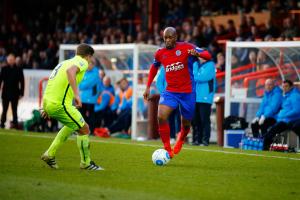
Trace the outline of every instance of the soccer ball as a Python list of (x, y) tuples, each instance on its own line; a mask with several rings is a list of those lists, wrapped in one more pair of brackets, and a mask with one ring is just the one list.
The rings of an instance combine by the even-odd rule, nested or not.
[(157, 151), (156, 149), (152, 155), (152, 160), (155, 165), (160, 166), (166, 165), (170, 160), (170, 158), (169, 154), (166, 150), (162, 149), (157, 149)]

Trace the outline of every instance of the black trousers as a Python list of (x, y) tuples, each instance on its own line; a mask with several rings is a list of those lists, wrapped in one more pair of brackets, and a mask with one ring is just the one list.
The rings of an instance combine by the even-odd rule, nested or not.
[(132, 114), (131, 107), (130, 109), (126, 109), (121, 111), (117, 118), (108, 128), (110, 132), (110, 133), (114, 133), (119, 131), (123, 131), (128, 132), (129, 129), (131, 125), (131, 118)]
[(90, 128), (91, 133), (93, 134), (95, 126), (95, 113), (94, 108), (95, 104), (83, 103), (82, 102), (82, 106), (79, 110), (81, 113), (84, 119), (88, 124)]
[(95, 113), (95, 127), (109, 127), (114, 121), (117, 117), (117, 116), (116, 112), (110, 111), (112, 110), (108, 107), (103, 110), (99, 111)]
[(4, 128), (7, 117), (7, 114), (9, 103), (11, 103), (12, 112), (13, 116), (13, 126), (16, 127), (18, 126), (18, 118), (17, 111), (18, 103), (19, 99), (17, 98), (10, 99), (2, 98), (2, 107), (1, 124), (1, 128)]
[(251, 126), (252, 132), (254, 137), (258, 137), (262, 136), (267, 133), (268, 129), (276, 123), (276, 120), (273, 118), (266, 118), (263, 124), (261, 125), (260, 126), (258, 122), (252, 123), (251, 122)]
[(282, 122), (278, 122), (273, 126), (271, 127), (269, 131), (265, 134), (263, 135), (264, 141), (264, 150), (268, 150), (269, 149), (272, 142), (273, 142), (273, 138), (278, 134), (286, 130), (290, 129), (290, 127), (289, 123)]
[(194, 117), (192, 121), (193, 133), (193, 142), (196, 143), (201, 144), (201, 143), (205, 144), (209, 144), (209, 142), (211, 131), (211, 122), (210, 118), (211, 110), (211, 104), (205, 103), (196, 103)]
[(295, 132), (299, 137), (300, 135), (300, 119), (298, 120), (297, 120), (292, 123), (291, 124), (291, 130)]

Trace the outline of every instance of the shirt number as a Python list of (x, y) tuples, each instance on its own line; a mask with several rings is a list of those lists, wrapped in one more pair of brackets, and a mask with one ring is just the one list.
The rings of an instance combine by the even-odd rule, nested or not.
[(57, 74), (58, 71), (62, 65), (62, 63), (59, 63), (54, 69), (51, 74), (49, 78), (49, 79), (53, 79)]

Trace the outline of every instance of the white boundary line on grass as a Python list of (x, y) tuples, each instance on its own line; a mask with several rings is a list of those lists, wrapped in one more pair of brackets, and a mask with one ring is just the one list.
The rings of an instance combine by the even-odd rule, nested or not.
[[(268, 155), (262, 154), (249, 153), (241, 152), (233, 152), (221, 150), (201, 149), (200, 148), (198, 149), (187, 147), (183, 147), (183, 149), (187, 150), (196, 151), (200, 151), (218, 153), (229, 154), (238, 155), (242, 155), (258, 157), (271, 158), (285, 159), (292, 160), (300, 161), (300, 158), (291, 157), (277, 156)], [(108, 141), (91, 139), (90, 141), (94, 142), (103, 143), (115, 144), (130, 145), (142, 146), (151, 147), (160, 147), (160, 145), (146, 144), (130, 143), (126, 142), (122, 142)], [(55, 138), (53, 136), (45, 135), (38, 135), (26, 134), (6, 133), (0, 132), (0, 135), (10, 135), (27, 137), (44, 138), (51, 139)], [(74, 140), (77, 138), (71, 136), (69, 139)]]

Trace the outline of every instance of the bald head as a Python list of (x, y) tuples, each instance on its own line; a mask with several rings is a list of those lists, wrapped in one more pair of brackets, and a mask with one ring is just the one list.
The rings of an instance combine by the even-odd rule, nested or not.
[(169, 27), (165, 28), (163, 33), (165, 37), (166, 33), (168, 35), (176, 35), (176, 29), (173, 27)]
[(106, 76), (104, 76), (103, 81), (104, 86), (106, 86), (107, 87), (111, 85), (111, 81), (110, 77)]
[(164, 41), (167, 49), (171, 49), (175, 47), (177, 39), (177, 35), (176, 30), (174, 27), (168, 27), (164, 29), (163, 36)]
[(273, 89), (275, 85), (275, 80), (273, 79), (267, 79), (265, 82), (265, 90), (268, 92), (272, 90), (273, 90)]

